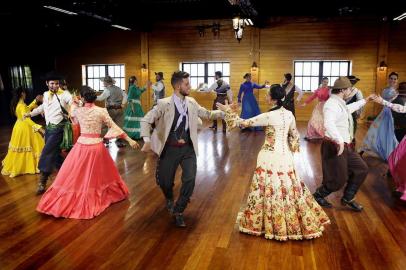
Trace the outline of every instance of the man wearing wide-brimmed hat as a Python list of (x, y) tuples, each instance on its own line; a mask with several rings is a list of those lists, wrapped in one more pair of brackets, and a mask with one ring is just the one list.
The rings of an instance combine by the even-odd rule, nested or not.
[[(349, 75), (351, 76), (347, 76), (347, 77), (350, 81), (352, 85), (350, 94), (347, 96), (345, 100), (347, 105), (363, 99), (364, 98), (362, 93), (359, 89), (355, 87), (355, 85), (360, 79), (353, 75)], [(357, 126), (357, 121), (361, 114), (363, 110), (363, 108), (360, 108), (360, 109), (352, 113), (353, 120), (354, 126), (354, 134), (356, 134)]]
[(368, 174), (368, 167), (362, 158), (355, 150), (352, 141), (354, 134), (352, 113), (363, 107), (368, 101), (377, 97), (375, 95), (371, 95), (366, 98), (346, 106), (345, 99), (350, 93), (352, 85), (350, 81), (347, 77), (339, 77), (334, 83), (330, 98), (326, 102), (323, 109), (324, 120), (324, 124), (326, 131), (321, 147), (323, 179), (322, 186), (317, 189), (313, 196), (320, 205), (324, 207), (333, 207), (325, 198), (331, 193), (339, 190), (346, 184), (341, 203), (346, 206), (355, 211), (360, 211), (364, 208), (354, 200), (355, 195)]
[[(123, 123), (124, 119), (123, 109), (127, 101), (127, 98), (125, 93), (122, 89), (115, 85), (115, 80), (111, 76), (107, 76), (100, 79), (103, 83), (105, 88), (102, 94), (96, 98), (100, 101), (106, 100), (105, 105), (108, 112), (110, 116), (117, 125), (121, 128), (123, 127)], [(116, 143), (118, 147), (123, 147), (126, 145), (122, 139), (116, 139)], [(102, 132), (106, 133), (106, 129)], [(108, 143), (108, 141), (105, 142)]]
[(154, 107), (157, 103), (157, 100), (161, 99), (165, 97), (165, 86), (163, 82), (164, 78), (163, 72), (155, 72), (156, 78), (156, 83), (152, 84), (150, 82), (150, 85), (153, 91), (153, 105)]
[(37, 192), (38, 195), (45, 192), (47, 180), (55, 168), (59, 169), (62, 165), (63, 159), (61, 155), (60, 144), (62, 144), (64, 127), (67, 120), (65, 115), (69, 110), (69, 108), (73, 101), (72, 97), (69, 91), (65, 91), (60, 88), (60, 82), (63, 78), (62, 76), (53, 71), (46, 74), (45, 79), (48, 89), (43, 96), (43, 103), (38, 107), (29, 113), (23, 116), (26, 117), (32, 117), (43, 113), (46, 121), (45, 141), (45, 145), (42, 151), (39, 162), (38, 167), (40, 171), (40, 175)]

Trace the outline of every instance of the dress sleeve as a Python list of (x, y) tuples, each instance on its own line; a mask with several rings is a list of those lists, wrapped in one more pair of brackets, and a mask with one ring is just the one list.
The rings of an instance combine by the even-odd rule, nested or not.
[(288, 141), (289, 147), (292, 152), (299, 152), (300, 150), (300, 134), (297, 129), (295, 119), (293, 118), (291, 123), (289, 127), (288, 137)]
[(244, 91), (244, 86), (245, 85), (241, 84), (238, 95), (238, 103), (241, 103), (241, 96)]
[(313, 94), (306, 99), (304, 103), (307, 104), (311, 103), (316, 97), (317, 99), (318, 94), (320, 90), (318, 88)]
[(36, 104), (36, 99), (34, 99), (27, 107), (28, 111), (26, 112), (29, 112), (34, 109), (38, 107), (37, 102)]
[(103, 122), (109, 129), (107, 133), (107, 134), (103, 137), (107, 139), (118, 138), (124, 138), (127, 136), (125, 132), (119, 127), (116, 124), (109, 115), (107, 111), (107, 109), (103, 108), (102, 110), (102, 114)]
[(230, 109), (228, 109), (225, 115), (225, 119), (227, 127), (228, 130), (232, 130), (232, 129), (241, 125), (243, 125), (246, 127), (254, 127), (265, 126), (269, 125), (270, 121), (270, 117), (268, 113), (263, 113), (259, 115), (249, 119), (244, 120), (239, 117), (238, 114)]
[(398, 104), (391, 103), (385, 100), (383, 100), (383, 105), (388, 107), (392, 109), (394, 111), (400, 113), (406, 113), (406, 106), (405, 106)]

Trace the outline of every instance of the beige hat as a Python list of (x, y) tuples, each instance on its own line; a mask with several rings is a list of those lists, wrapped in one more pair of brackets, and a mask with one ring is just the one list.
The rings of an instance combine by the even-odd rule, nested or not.
[(352, 87), (352, 85), (350, 81), (347, 77), (342, 76), (335, 80), (334, 84), (333, 89), (344, 89)]
[(103, 78), (100, 78), (100, 80), (106, 83), (111, 84), (115, 84), (116, 81), (110, 76), (107, 76)]

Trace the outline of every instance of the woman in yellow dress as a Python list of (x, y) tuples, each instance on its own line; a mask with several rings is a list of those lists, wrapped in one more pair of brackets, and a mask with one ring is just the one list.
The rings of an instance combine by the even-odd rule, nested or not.
[(40, 102), (40, 96), (38, 96), (31, 104), (27, 106), (24, 101), (26, 97), (26, 90), (19, 86), (14, 92), (13, 98), (11, 102), (11, 109), (17, 118), (15, 125), (14, 125), (9, 145), (8, 152), (5, 158), (2, 162), (3, 167), (1, 173), (10, 177), (13, 177), (24, 174), (34, 174), (39, 173), (38, 166), (39, 157), (44, 146), (44, 140), (41, 133), (43, 131), (41, 125), (38, 125), (29, 118), (23, 119), (23, 115), (36, 107), (38, 102)]

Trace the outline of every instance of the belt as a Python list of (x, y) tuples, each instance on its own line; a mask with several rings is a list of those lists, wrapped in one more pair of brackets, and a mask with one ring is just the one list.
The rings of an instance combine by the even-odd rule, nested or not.
[(106, 109), (122, 109), (121, 105), (110, 105), (106, 107), (108, 108)]
[(46, 129), (51, 130), (62, 128), (64, 128), (66, 121), (62, 120), (64, 121), (61, 121), (61, 122), (57, 124), (49, 123), (46, 125)]
[[(323, 136), (323, 140), (328, 142), (333, 143), (333, 144), (338, 146), (338, 143), (330, 138), (325, 136), (324, 138)], [(353, 143), (345, 143), (344, 141), (344, 146), (352, 149), (355, 149), (355, 144)]]
[(167, 146), (176, 147), (182, 147), (186, 146), (190, 144), (189, 142), (181, 143), (180, 143), (177, 141), (167, 141), (165, 145)]
[(217, 93), (218, 96), (226, 96), (228, 94), (226, 93)]

